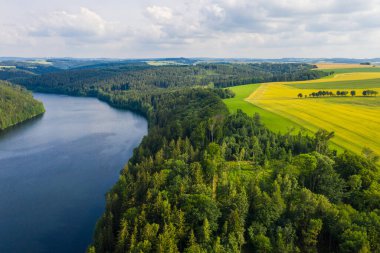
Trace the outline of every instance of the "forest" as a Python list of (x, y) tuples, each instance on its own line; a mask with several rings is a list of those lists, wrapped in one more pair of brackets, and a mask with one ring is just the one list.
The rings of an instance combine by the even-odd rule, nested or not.
[(248, 115), (239, 110), (235, 113), (229, 113), (221, 98), (234, 97), (233, 91), (221, 88), (247, 83), (269, 81), (314, 79), (324, 75), (305, 64), (202, 64), (194, 66), (169, 66), (153, 68), (142, 66), (126, 71), (113, 68), (78, 69), (44, 74), (26, 79), (19, 79), (20, 83), (31, 89), (76, 95), (96, 96), (114, 106), (135, 111), (145, 116), (149, 123), (149, 131), (129, 161), (122, 170), (118, 181), (106, 195), (106, 208), (96, 227), (93, 243), (88, 247), (87, 253), (136, 252), (282, 252), (380, 252), (380, 172), (376, 163), (379, 158), (369, 149), (360, 156), (347, 151), (339, 154), (329, 148), (329, 142), (335, 134), (321, 129), (312, 136), (302, 132), (274, 133), (261, 123), (260, 114)]
[(274, 133), (270, 131), (261, 123), (259, 115), (247, 115), (240, 111), (230, 115), (215, 89), (189, 89), (146, 94), (134, 99), (135, 105), (122, 94), (102, 97), (116, 106), (129, 108), (135, 106), (142, 108), (150, 123), (149, 133), (135, 151), (132, 158), (122, 171), (119, 181), (107, 195), (106, 211), (97, 225), (94, 242), (87, 252), (380, 252), (379, 172), (375, 162), (379, 159), (370, 150), (361, 156), (348, 152), (339, 154), (329, 149), (328, 142), (335, 134), (320, 130), (313, 136), (307, 136), (301, 132), (295, 135)]
[(6, 128), (17, 124), (21, 122), (34, 117), (41, 114), (45, 111), (43, 104), (33, 98), (32, 94), (25, 89), (19, 86), (12, 85), (10, 82), (0, 81), (0, 131)]
[(30, 89), (46, 92), (56, 92), (74, 95), (96, 95), (98, 91), (108, 92), (124, 90), (136, 90), (145, 91), (156, 88), (195, 87), (193, 86), (212, 87), (227, 87), (244, 84), (272, 81), (310, 80), (329, 75), (322, 71), (312, 70), (312, 65), (302, 64), (255, 63), (249, 64), (209, 63), (202, 63), (195, 65), (185, 65), (151, 66), (141, 63), (129, 63), (127, 64), (112, 64), (89, 67), (84, 67), (32, 76), (28, 75), (24, 77), (13, 78), (12, 81), (22, 85)]

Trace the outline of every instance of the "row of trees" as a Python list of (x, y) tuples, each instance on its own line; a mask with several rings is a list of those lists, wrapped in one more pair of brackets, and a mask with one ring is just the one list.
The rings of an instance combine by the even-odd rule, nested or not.
[(364, 90), (362, 93), (363, 96), (375, 96), (379, 93), (375, 90)]
[[(316, 97), (335, 96), (346, 96), (349, 94), (352, 96), (356, 96), (356, 92), (355, 90), (347, 91), (339, 91), (339, 90), (335, 93), (331, 91), (319, 90), (321, 91), (309, 93), (309, 98), (310, 97)], [(364, 90), (362, 93), (363, 96), (375, 96), (379, 93), (375, 90)], [(303, 97), (307, 98), (308, 96), (308, 95), (304, 95), (303, 93), (298, 93), (297, 97), (299, 98), (303, 98)]]

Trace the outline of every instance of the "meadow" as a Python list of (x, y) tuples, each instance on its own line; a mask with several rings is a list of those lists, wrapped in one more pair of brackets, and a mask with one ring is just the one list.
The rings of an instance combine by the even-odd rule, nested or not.
[[(229, 108), (233, 111), (239, 108), (248, 113), (259, 112), (262, 116), (263, 121), (272, 131), (283, 131), (292, 127), (301, 128), (305, 128), (310, 131), (314, 132), (321, 128), (335, 132), (335, 136), (333, 140), (334, 146), (344, 148), (352, 151), (356, 153), (360, 153), (364, 146), (370, 148), (378, 154), (380, 154), (380, 120), (378, 116), (380, 112), (380, 97), (366, 97), (360, 96), (365, 89), (372, 89), (380, 92), (380, 73), (368, 72), (354, 72), (348, 73), (336, 74), (327, 78), (309, 81), (293, 82), (280, 82), (249, 85), (248, 87), (238, 86), (230, 88), (237, 94), (235, 98), (224, 101)], [(297, 98), (298, 92), (307, 95), (321, 89), (335, 92), (339, 89), (348, 91), (355, 90), (358, 96), (353, 97), (349, 96), (339, 97), (304, 98)], [(260, 111), (265, 111), (262, 115)]]
[(320, 70), (325, 71), (331, 73), (329, 72), (334, 72), (335, 74), (348, 73), (356, 73), (365, 72), (367, 73), (380, 72), (380, 67), (378, 66), (376, 67), (371, 67), (353, 68), (345, 68), (341, 69), (337, 68), (331, 69), (322, 69)]
[[(380, 78), (375, 78), (377, 79), (355, 80), (350, 80), (340, 81), (332, 80), (321, 82), (296, 83), (289, 83), (288, 85), (295, 88), (304, 89), (348, 89), (369, 88), (380, 88)], [(320, 79), (323, 80), (329, 80), (327, 79)]]
[(235, 93), (235, 98), (225, 99), (224, 102), (227, 106), (230, 112), (234, 113), (239, 109), (243, 110), (246, 113), (251, 116), (255, 114), (255, 113), (259, 113), (262, 122), (271, 130), (277, 132), (279, 131), (283, 133), (287, 132), (292, 129), (300, 130), (301, 126), (290, 120), (270, 111), (261, 108), (253, 104), (246, 100), (246, 98), (262, 85), (260, 84), (251, 84), (247, 85), (243, 85), (228, 88)]

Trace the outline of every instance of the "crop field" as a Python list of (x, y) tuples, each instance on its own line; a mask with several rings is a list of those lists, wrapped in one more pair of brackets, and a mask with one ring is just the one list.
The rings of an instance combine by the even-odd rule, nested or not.
[(335, 74), (352, 73), (358, 73), (365, 72), (367, 73), (380, 72), (380, 66), (378, 65), (370, 65), (350, 64), (344, 64), (324, 63), (320, 63), (318, 64), (314, 64), (319, 68), (317, 69), (322, 71), (329, 72), (334, 72)]
[(353, 68), (335, 69), (320, 69), (323, 71), (330, 73), (330, 72), (334, 72), (335, 74), (350, 73), (359, 73), (364, 72), (369, 73), (380, 72), (380, 68), (378, 65), (377, 67), (373, 67), (359, 68)]
[[(288, 85), (295, 88), (304, 89), (326, 89), (326, 87), (329, 89), (355, 89), (363, 87), (368, 88), (380, 88), (380, 78), (376, 78), (378, 79), (359, 80), (339, 81), (328, 81), (322, 82), (316, 83), (318, 82), (300, 83), (292, 83)], [(325, 79), (323, 80), (327, 80), (329, 79)]]
[[(347, 74), (338, 74), (332, 77), (310, 81), (294, 82), (283, 82), (259, 84), (252, 85), (252, 93), (247, 96), (248, 88), (241, 86), (236, 86), (232, 90), (237, 92), (237, 96), (229, 101), (225, 101), (230, 110), (235, 110), (239, 108), (250, 114), (255, 111), (260, 112), (257, 108), (266, 111), (262, 116), (264, 123), (274, 131), (283, 131), (292, 126), (305, 128), (310, 131), (314, 132), (322, 128), (336, 133), (333, 142), (336, 146), (360, 153), (364, 147), (368, 147), (380, 155), (380, 97), (366, 97), (360, 96), (363, 90), (370, 89), (380, 92), (380, 73), (355, 72)], [(308, 95), (321, 89), (336, 92), (337, 89), (350, 91), (355, 89), (357, 96), (310, 98), (297, 98), (297, 94), (300, 93)], [(254, 107), (248, 107), (247, 102), (252, 104)], [(278, 123), (279, 117), (283, 119)], [(271, 117), (266, 116), (269, 112)]]
[(276, 132), (278, 131), (282, 132), (286, 132), (293, 128), (298, 129), (301, 127), (294, 122), (283, 117), (277, 114), (261, 108), (245, 100), (251, 94), (258, 88), (259, 88), (261, 84), (251, 84), (245, 85), (232, 87), (228, 88), (235, 93), (235, 98), (225, 99), (224, 102), (232, 113), (237, 111), (239, 109), (243, 110), (246, 113), (251, 116), (255, 114), (255, 113), (259, 113), (262, 121), (269, 129)]
[(363, 65), (359, 64), (341, 63), (317, 63), (315, 64), (318, 68), (319, 69), (351, 69), (356, 68), (354, 69), (363, 68), (368, 68), (373, 66), (371, 65)]

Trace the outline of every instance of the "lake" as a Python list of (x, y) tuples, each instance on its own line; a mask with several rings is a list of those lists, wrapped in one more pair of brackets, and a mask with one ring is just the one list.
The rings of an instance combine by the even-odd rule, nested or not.
[(147, 133), (147, 123), (144, 118), (131, 112), (116, 109), (94, 98), (71, 97), (67, 96), (42, 94), (36, 93), (34, 97), (44, 103), (47, 112), (43, 115), (0, 133), (0, 252), (9, 253), (27, 252), (32, 253), (84, 252), (91, 241), (96, 222), (104, 210), (106, 193), (118, 179), (119, 173), (143, 138)]

